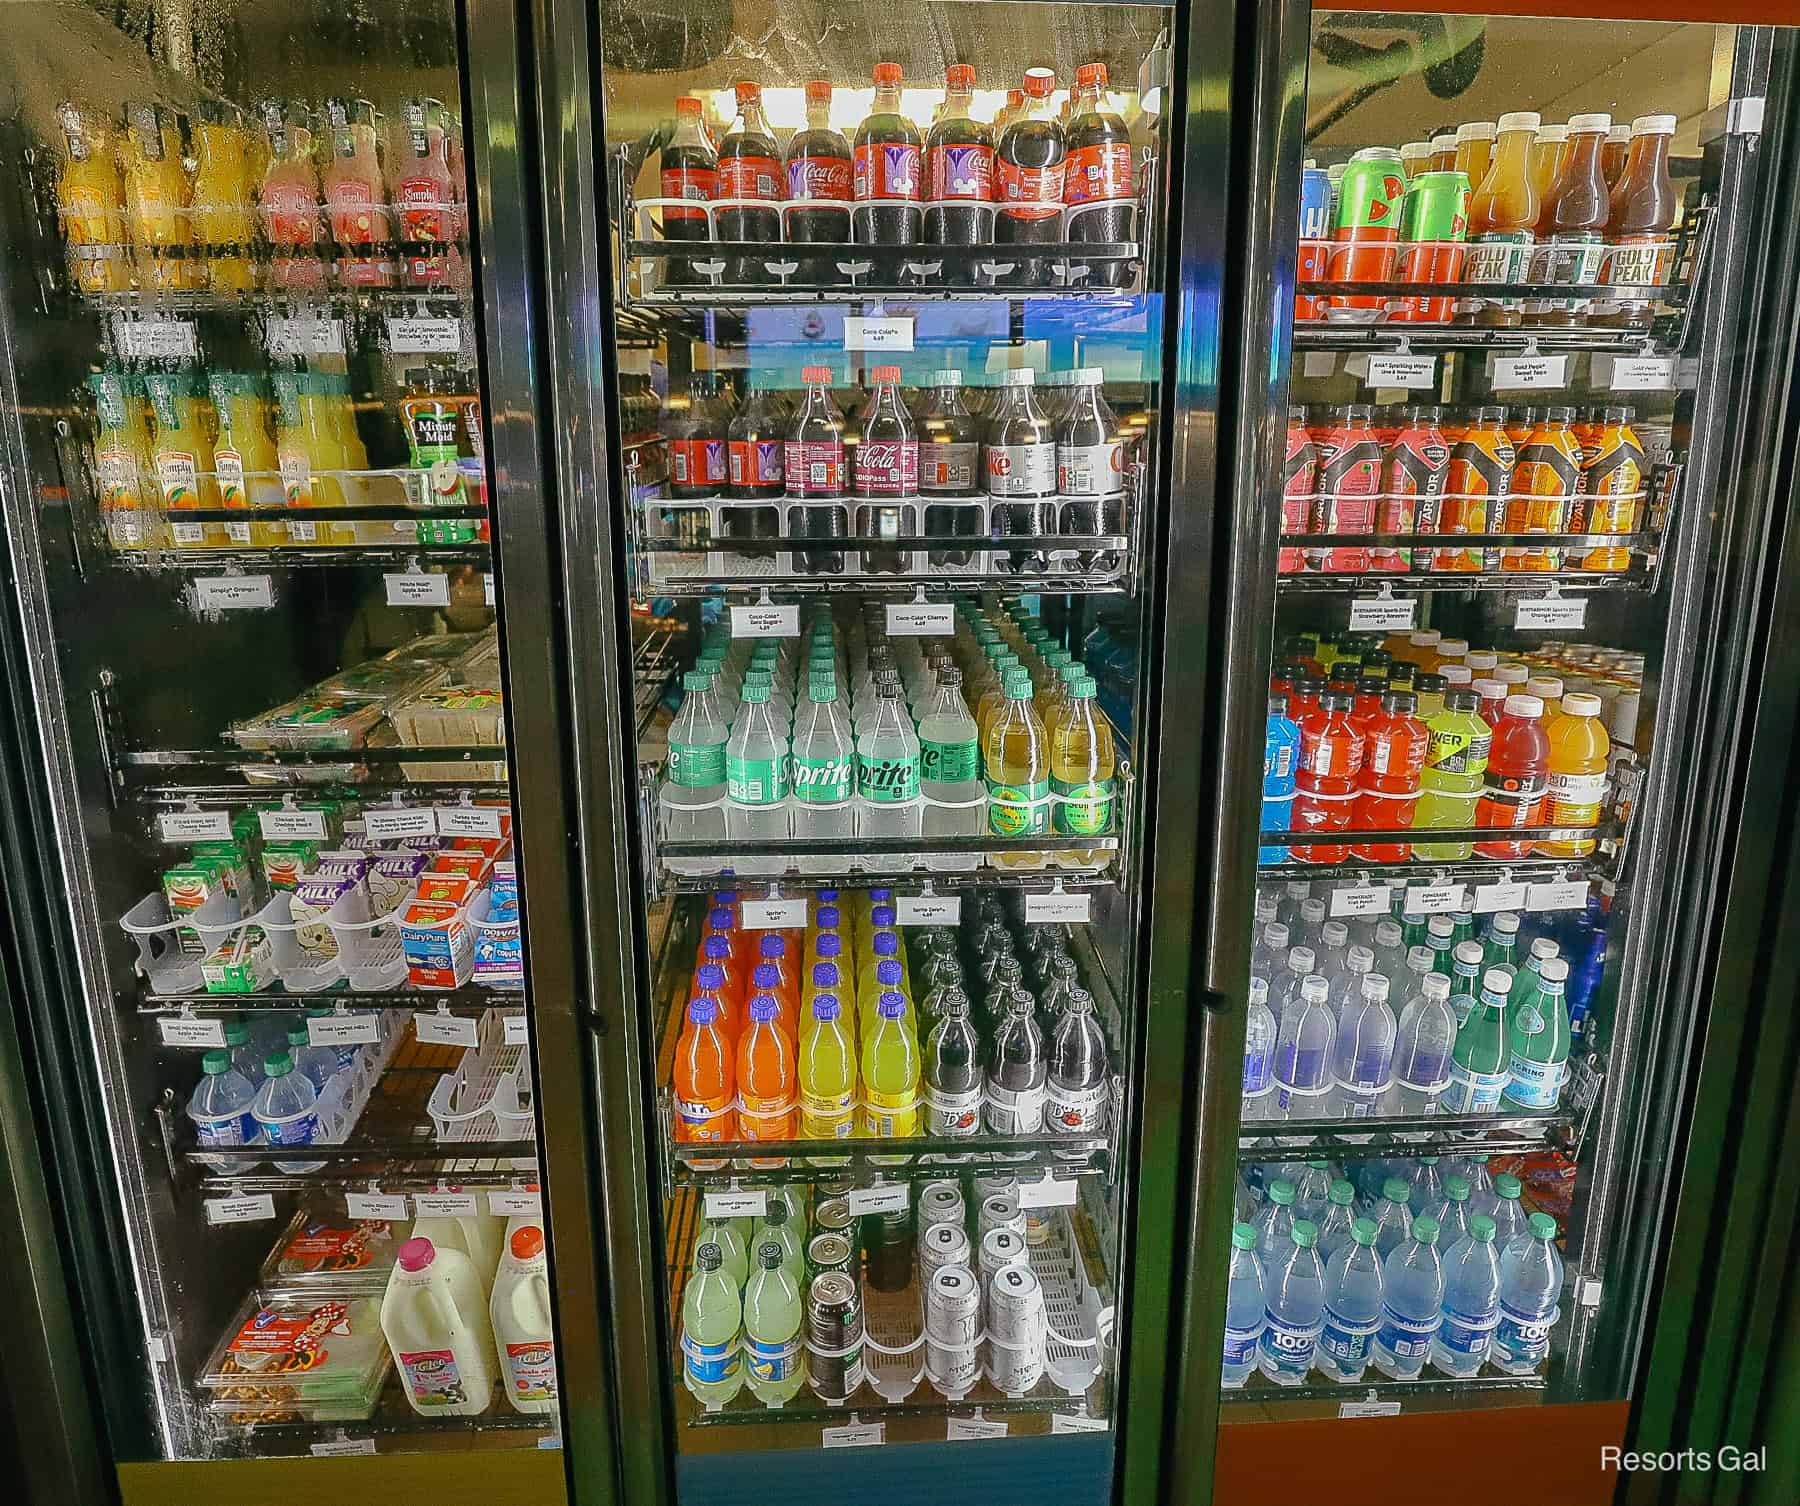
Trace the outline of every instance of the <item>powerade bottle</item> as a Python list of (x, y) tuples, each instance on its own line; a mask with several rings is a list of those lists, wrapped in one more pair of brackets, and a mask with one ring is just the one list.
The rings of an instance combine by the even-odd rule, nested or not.
[(1376, 1225), (1363, 1217), (1352, 1224), (1350, 1240), (1333, 1254), (1326, 1269), (1324, 1323), (1315, 1348), (1314, 1364), (1327, 1378), (1342, 1384), (1361, 1382), (1369, 1362), (1371, 1342), (1382, 1322), (1385, 1287), (1383, 1265), (1376, 1247)]
[(1278, 1260), (1265, 1266), (1265, 1328), (1258, 1345), (1258, 1367), (1266, 1378), (1282, 1386), (1299, 1386), (1305, 1381), (1325, 1319), (1324, 1273), (1316, 1249), (1318, 1226), (1301, 1219), (1290, 1230), (1291, 1243)]
[[(1263, 832), (1289, 830), (1296, 787), (1295, 776), (1300, 754), (1300, 731), (1297, 723), (1288, 716), (1286, 697), (1273, 695), (1269, 696), (1265, 747), (1261, 825)], [(1290, 854), (1286, 846), (1259, 847), (1258, 863), (1269, 864), (1285, 861)]]
[(1377, 1369), (1394, 1380), (1410, 1380), (1419, 1377), (1442, 1322), (1445, 1278), (1437, 1246), (1439, 1229), (1434, 1219), (1414, 1218), (1410, 1237), (1387, 1256), (1383, 1270), (1385, 1289), (1380, 1325), (1374, 1339), (1372, 1358)]
[(1469, 1232), (1451, 1245), (1444, 1259), (1444, 1290), (1441, 1326), (1431, 1345), (1431, 1364), (1447, 1375), (1466, 1380), (1477, 1375), (1488, 1356), (1491, 1337), (1500, 1320), (1500, 1266), (1494, 1242), (1495, 1224), (1489, 1216), (1478, 1214), (1469, 1221)]
[(1222, 1367), (1222, 1386), (1234, 1389), (1242, 1387), (1257, 1363), (1257, 1350), (1266, 1326), (1265, 1297), (1262, 1266), (1255, 1252), (1257, 1241), (1256, 1230), (1242, 1222), (1234, 1224), (1228, 1278), (1226, 1326)]
[(1494, 1332), (1488, 1358), (1496, 1367), (1511, 1374), (1529, 1375), (1538, 1371), (1548, 1353), (1550, 1336), (1561, 1313), (1558, 1303), (1564, 1276), (1563, 1261), (1555, 1247), (1556, 1225), (1550, 1215), (1539, 1212), (1531, 1214), (1527, 1231), (1507, 1244), (1500, 1259), (1499, 1320)]

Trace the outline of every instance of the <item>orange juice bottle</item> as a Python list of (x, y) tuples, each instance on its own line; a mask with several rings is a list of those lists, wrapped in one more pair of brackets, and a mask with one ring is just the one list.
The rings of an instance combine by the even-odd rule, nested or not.
[(337, 266), (339, 282), (349, 287), (392, 286), (396, 278), (392, 252), (393, 228), (378, 152), (375, 112), (370, 101), (330, 99), (326, 106), (330, 137), (330, 162), (322, 177), (333, 237), (340, 251)]
[[(220, 505), (228, 510), (282, 506), (284, 498), (277, 453), (268, 425), (268, 408), (260, 378), (252, 373), (209, 372), (207, 382), (218, 426), (212, 455)], [(228, 541), (234, 545), (264, 548), (279, 547), (286, 542), (286, 524), (280, 519), (258, 518), (224, 524)]]
[[(341, 471), (343, 457), (336, 442), (334, 425), (321, 425), (310, 373), (277, 371), (272, 378), (276, 401), (276, 451), (287, 508), (302, 510), (343, 506), (343, 494), (335, 471)], [(352, 541), (337, 537), (337, 525), (293, 517), (287, 521), (288, 542), (299, 547)]]
[(145, 291), (165, 292), (204, 285), (204, 264), (183, 255), (190, 243), (190, 188), (182, 162), (180, 137), (171, 115), (156, 103), (133, 102), (126, 105), (125, 190), (127, 221), (136, 250), (139, 284)]
[[(1644, 497), (1645, 455), (1642, 443), (1631, 426), (1635, 410), (1625, 406), (1605, 408), (1591, 450), (1584, 444), (1584, 478), (1588, 512), (1585, 528), (1590, 533), (1629, 534), (1637, 529)], [(1589, 550), (1579, 557), (1578, 569), (1623, 573), (1630, 565), (1629, 548), (1622, 544), (1607, 544)]]
[(129, 270), (125, 255), (124, 189), (106, 125), (95, 115), (69, 102), (57, 107), (64, 136), (65, 154), (57, 180), (57, 212), (68, 253), (69, 272), (74, 287), (85, 293), (126, 290), (129, 286)]
[(193, 183), (190, 228), (194, 246), (207, 248), (204, 263), (211, 290), (216, 293), (244, 293), (254, 288), (254, 269), (249, 253), (256, 233), (247, 138), (239, 112), (231, 106), (209, 100), (199, 106), (198, 163)]
[[(298, 391), (313, 475), (313, 506), (340, 509), (348, 504), (347, 473), (366, 470), (366, 463), (348, 406), (348, 379), (332, 373), (312, 372), (306, 375)], [(344, 546), (358, 541), (356, 524), (340, 523), (321, 527), (321, 542)]]
[(142, 378), (132, 373), (109, 371), (91, 374), (89, 381), (95, 400), (94, 473), (99, 505), (112, 547), (122, 550), (138, 550), (157, 540), (157, 510), (149, 503), (154, 495), (154, 470), (149, 459), (149, 434)]
[[(1535, 239), (1534, 231), (1539, 211), (1539, 199), (1530, 174), (1530, 155), (1541, 120), (1536, 112), (1514, 112), (1501, 116), (1492, 162), (1470, 199), (1470, 250), (1464, 273), (1466, 281), (1504, 283), (1525, 281)], [(1506, 326), (1522, 323), (1522, 300), (1485, 298), (1473, 312), (1478, 323)]]
[[(1576, 828), (1597, 826), (1606, 788), (1610, 739), (1599, 719), (1602, 703), (1597, 695), (1573, 692), (1562, 697), (1559, 711), (1546, 728), (1549, 745), (1549, 778), (1544, 820), (1547, 825)], [(1589, 838), (1570, 841), (1545, 841), (1537, 844), (1539, 851), (1549, 857), (1576, 858), (1591, 855), (1597, 844)]]
[(190, 371), (163, 372), (147, 373), (144, 379), (155, 421), (151, 457), (163, 507), (170, 515), (168, 520), (174, 544), (177, 548), (218, 547), (228, 542), (223, 524), (179, 521), (180, 512), (219, 507), (213, 456), (213, 416), (210, 402)]
[(321, 207), (319, 178), (313, 159), (313, 136), (304, 106), (290, 107), (281, 99), (267, 99), (260, 104), (266, 165), (258, 185), (257, 200), (264, 235), (272, 249), (271, 280), (276, 288), (300, 291), (322, 291), (327, 284), (326, 268), (317, 251), (326, 231)]
[[(1570, 407), (1549, 407), (1518, 448), (1507, 498), (1503, 533), (1567, 533), (1580, 488), (1583, 452), (1571, 426), (1576, 412)], [(1502, 569), (1523, 571), (1554, 571), (1561, 565), (1561, 550), (1536, 545), (1504, 550)]]

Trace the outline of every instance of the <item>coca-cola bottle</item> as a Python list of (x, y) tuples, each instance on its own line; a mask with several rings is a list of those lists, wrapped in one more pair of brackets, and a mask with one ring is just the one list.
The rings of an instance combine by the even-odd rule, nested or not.
[[(726, 497), (748, 499), (777, 499), (783, 494), (783, 457), (785, 438), (781, 416), (772, 393), (774, 378), (765, 372), (751, 375), (748, 395), (728, 426)], [(730, 539), (768, 539), (780, 536), (780, 507), (772, 505), (765, 507), (737, 507), (722, 509), (722, 532)]]
[[(1084, 368), (1071, 373), (1073, 396), (1057, 428), (1058, 489), (1062, 497), (1057, 531), (1072, 534), (1118, 534), (1124, 531), (1127, 449), (1126, 432), (1106, 401), (1102, 389), (1104, 374), (1101, 368)], [(1094, 569), (1101, 556), (1092, 550), (1079, 553), (1081, 569)]]
[[(983, 466), (987, 493), (994, 499), (993, 530), (996, 537), (1048, 535), (1056, 532), (1057, 455), (1053, 425), (1034, 402), (1034, 373), (1029, 367), (1005, 370), (1001, 396), (988, 419), (983, 441)], [(1016, 573), (1044, 570), (1049, 558), (1043, 550), (1021, 550), (996, 559), (999, 569)]]
[[(1000, 244), (1056, 243), (1062, 239), (1062, 208), (1065, 182), (1066, 144), (1063, 130), (1049, 98), (1056, 82), (1052, 69), (1029, 68), (1024, 77), (1025, 110), (1007, 126), (998, 143), (996, 158), (997, 195), (999, 206), (993, 239)], [(998, 280), (1008, 285), (1041, 286), (1049, 280), (1047, 267), (1041, 258), (1022, 258)]]
[(855, 241), (865, 245), (895, 247), (915, 244), (921, 236), (923, 181), (921, 138), (917, 128), (900, 112), (901, 64), (877, 63), (872, 71), (876, 90), (871, 110), (857, 130), (854, 145)]
[(681, 501), (719, 496), (727, 477), (727, 415), (719, 396), (714, 372), (696, 370), (690, 376), (686, 401), (671, 401), (665, 413), (663, 430), (668, 442), (670, 496)]
[[(919, 428), (920, 440), (919, 489), (925, 500), (922, 529), (926, 534), (980, 537), (983, 531), (979, 508), (935, 502), (933, 498), (972, 498), (979, 493), (980, 442), (982, 425), (963, 405), (961, 371), (943, 370), (931, 374), (928, 399)], [(928, 556), (932, 567), (966, 569), (972, 565), (974, 556), (971, 550), (932, 550)]]
[[(841, 498), (846, 494), (847, 464), (844, 440), (845, 421), (830, 391), (831, 368), (810, 365), (801, 372), (807, 387), (801, 405), (789, 430), (784, 459), (784, 479), (788, 496), (809, 504), (790, 508), (790, 536), (799, 539), (843, 539), (850, 531), (846, 508), (820, 505), (823, 500)], [(845, 570), (842, 550), (795, 550), (795, 571), (811, 575), (839, 575)]]
[[(973, 119), (972, 108), (975, 70), (971, 65), (957, 64), (946, 68), (946, 95), (941, 115), (927, 137), (927, 206), (924, 221), (924, 240), (937, 245), (971, 246), (991, 240), (994, 194), (994, 149), (991, 128)], [(946, 281), (965, 282), (972, 280), (959, 269), (949, 271)]]
[[(750, 205), (715, 210), (715, 222), (719, 239), (765, 243), (773, 246), (781, 240), (779, 203), (783, 197), (781, 154), (763, 114), (761, 85), (746, 81), (735, 84), (737, 115), (721, 143), (718, 156), (716, 200), (748, 200), (771, 205), (768, 209)], [(729, 276), (736, 282), (770, 282), (765, 256), (735, 258)]]
[[(1133, 239), (1135, 197), (1132, 144), (1124, 120), (1105, 106), (1104, 93), (1108, 80), (1105, 64), (1093, 62), (1077, 68), (1077, 89), (1068, 126), (1064, 202), (1071, 211), (1066, 232), (1071, 242), (1124, 242)], [(1120, 261), (1070, 262), (1071, 279), (1080, 268), (1086, 267), (1085, 285), (1119, 287), (1128, 264)]]
[[(702, 128), (702, 101), (690, 95), (676, 98), (676, 125), (670, 140), (661, 150), (660, 197), (706, 203), (715, 197), (717, 185), (717, 157)], [(706, 241), (711, 239), (706, 211), (668, 206), (662, 212), (663, 238), (673, 241)], [(671, 285), (692, 284), (700, 280), (689, 258), (670, 256), (666, 262), (665, 281)]]
[[(791, 137), (786, 154), (786, 190), (789, 201), (810, 199), (844, 203), (844, 210), (825, 207), (797, 207), (786, 210), (786, 240), (804, 244), (845, 244), (851, 239), (852, 162), (850, 145), (844, 135), (830, 126), (832, 84), (823, 80), (810, 80), (805, 85), (806, 126)], [(804, 283), (830, 283), (839, 279), (834, 256), (801, 258), (797, 278)]]
[[(911, 508), (898, 500), (915, 497), (918, 490), (918, 446), (913, 424), (898, 391), (900, 367), (886, 365), (873, 368), (870, 374), (874, 387), (862, 414), (860, 443), (855, 457), (856, 533), (866, 537), (892, 537), (913, 531), (906, 525)], [(904, 574), (911, 558), (906, 551), (887, 549), (864, 549), (863, 568), (870, 573)]]

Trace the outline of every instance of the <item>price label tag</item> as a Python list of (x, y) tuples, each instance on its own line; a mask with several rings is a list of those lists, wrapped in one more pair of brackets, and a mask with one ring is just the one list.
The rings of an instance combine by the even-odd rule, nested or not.
[(364, 810), (365, 834), (370, 841), (391, 841), (437, 834), (436, 814), (431, 808), (409, 808), (375, 807)]
[(821, 1429), (821, 1443), (824, 1448), (839, 1448), (877, 1446), (885, 1444), (885, 1423), (874, 1423), (850, 1424)]
[(1529, 884), (1524, 908), (1528, 911), (1536, 912), (1585, 908), (1590, 894), (1590, 884), (1585, 880), (1567, 881)]
[(851, 1189), (848, 1194), (848, 1206), (851, 1215), (898, 1213), (906, 1210), (910, 1203), (910, 1187), (903, 1182), (869, 1187)]
[(1077, 1183), (1072, 1179), (1058, 1179), (1047, 1172), (1041, 1179), (1020, 1181), (1016, 1186), (1019, 1207), (1073, 1207), (1077, 1200)]
[(941, 926), (955, 927), (960, 924), (961, 900), (959, 895), (894, 895), (897, 924), (902, 925)]
[(503, 1043), (510, 1046), (525, 1046), (529, 1039), (529, 1026), (526, 1016), (522, 1013), (506, 1015), (503, 1019)]
[(491, 608), (496, 605), (495, 582), (494, 575), (490, 572), (484, 572), (483, 577), (484, 605)]
[(1456, 912), (1465, 909), (1466, 885), (1461, 882), (1411, 887), (1406, 890), (1404, 908), (1406, 912), (1427, 915)]
[(327, 838), (326, 813), (320, 810), (283, 807), (258, 813), (259, 825), (263, 839), (273, 841), (322, 841)]
[(948, 636), (954, 632), (955, 610), (952, 603), (892, 603), (886, 606), (886, 625), (889, 636)]
[(1476, 913), (1492, 913), (1502, 911), (1516, 911), (1525, 908), (1528, 885), (1523, 882), (1499, 882), (1476, 885), (1472, 910)]
[(1672, 389), (1675, 379), (1675, 358), (1666, 356), (1652, 357), (1615, 356), (1612, 361), (1609, 386), (1612, 391), (1657, 391)]
[(345, 1439), (310, 1443), (309, 1448), (312, 1456), (321, 1457), (374, 1455), (376, 1451), (375, 1441), (371, 1438)]
[(914, 320), (909, 317), (884, 317), (876, 318), (848, 316), (843, 319), (843, 347), (848, 350), (911, 352), (914, 348)]
[(1091, 917), (1091, 895), (1084, 891), (1028, 892), (1025, 897), (1025, 923), (1029, 925), (1059, 923), (1087, 923)]
[(1001, 1438), (1008, 1436), (1009, 1428), (1005, 1421), (997, 1419), (952, 1417), (946, 1421), (946, 1439), (950, 1441)]
[(159, 833), (164, 843), (181, 843), (211, 841), (229, 841), (232, 836), (229, 811), (182, 810), (160, 813), (157, 819)]
[(798, 929), (807, 924), (807, 901), (804, 897), (742, 901), (740, 908), (742, 926), (746, 929)]
[(1390, 914), (1393, 890), (1386, 887), (1366, 887), (1341, 887), (1333, 890), (1330, 899), (1330, 914), (1334, 917), (1351, 917)]
[(1052, 1434), (1065, 1434), (1107, 1432), (1111, 1426), (1107, 1420), (1080, 1416), (1058, 1412), (1052, 1415)]
[(780, 638), (797, 637), (799, 632), (799, 609), (797, 604), (762, 604), (747, 606), (732, 606), (731, 611), (732, 637), (737, 638)]
[(115, 323), (119, 353), (128, 359), (145, 360), (197, 360), (196, 328), (193, 321), (162, 318), (139, 319), (122, 317)]
[(447, 606), (449, 602), (449, 579), (447, 575), (418, 572), (387, 573), (384, 577), (387, 605), (403, 607), (430, 606)]
[(342, 354), (345, 350), (343, 324), (340, 320), (317, 317), (271, 317), (264, 321), (265, 346), (269, 354), (308, 356), (316, 354)]
[(1583, 596), (1557, 596), (1548, 598), (1525, 598), (1517, 601), (1515, 613), (1515, 629), (1542, 630), (1580, 628), (1584, 626), (1587, 598)]
[(478, 1200), (473, 1192), (429, 1192), (413, 1194), (415, 1217), (453, 1217), (472, 1216), (479, 1213)]
[(373, 1014), (352, 1015), (347, 1014), (309, 1018), (307, 1024), (309, 1043), (314, 1046), (329, 1046), (374, 1044), (379, 1041), (379, 1018)]
[(760, 1188), (748, 1189), (732, 1189), (721, 1191), (706, 1191), (704, 1195), (704, 1212), (708, 1220), (748, 1217), (760, 1218), (767, 1213), (767, 1190)]
[(1352, 599), (1350, 611), (1350, 629), (1356, 631), (1410, 629), (1415, 625), (1417, 606), (1416, 598), (1377, 597)]
[(1559, 389), (1566, 386), (1568, 357), (1564, 355), (1496, 356), (1492, 360), (1492, 385), (1498, 389)]
[(472, 1047), (478, 1045), (478, 1023), (474, 1018), (462, 1017), (435, 1011), (419, 1011), (414, 1014), (416, 1036), (420, 1043)]
[(1429, 355), (1411, 355), (1379, 354), (1369, 356), (1365, 385), (1372, 387), (1433, 388), (1437, 384), (1436, 358)]
[(345, 1197), (346, 1212), (352, 1219), (396, 1222), (406, 1220), (409, 1215), (407, 1199), (404, 1195), (391, 1194), (346, 1192)]
[(1403, 1407), (1399, 1400), (1386, 1400), (1370, 1399), (1358, 1401), (1345, 1401), (1340, 1403), (1338, 1414), (1339, 1418), (1365, 1418), (1398, 1416)]
[(489, 1211), (493, 1216), (509, 1218), (519, 1216), (542, 1218), (542, 1194), (534, 1190), (513, 1188), (490, 1190), (488, 1197)]
[(457, 319), (437, 317), (389, 317), (386, 321), (388, 347), (397, 354), (436, 353), (456, 354), (461, 349), (461, 322)]
[(1334, 373), (1336, 366), (1336, 356), (1334, 352), (1326, 351), (1311, 351), (1303, 354), (1302, 371), (1303, 377), (1315, 379), (1329, 378)]
[(472, 806), (457, 805), (436, 808), (436, 828), (439, 835), (447, 837), (469, 837), (499, 840), (503, 835), (503, 810), (496, 806)]
[(162, 1042), (166, 1046), (186, 1048), (222, 1048), (226, 1045), (222, 1020), (201, 1018), (190, 1016), (161, 1017), (158, 1022)]
[(197, 609), (204, 612), (265, 609), (273, 606), (272, 578), (265, 575), (236, 575), (230, 576), (200, 577), (193, 582)]
[(271, 1193), (206, 1199), (204, 1205), (207, 1222), (214, 1225), (272, 1220), (276, 1216)]

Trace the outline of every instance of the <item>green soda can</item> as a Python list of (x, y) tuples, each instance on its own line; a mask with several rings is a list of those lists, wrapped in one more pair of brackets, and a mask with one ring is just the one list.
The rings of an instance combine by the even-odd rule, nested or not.
[[(1369, 146), (1354, 153), (1345, 168), (1339, 191), (1328, 274), (1331, 281), (1384, 282), (1393, 278), (1400, 233), (1401, 210), (1406, 184), (1397, 150)], [(1327, 309), (1327, 318), (1338, 322), (1369, 323), (1379, 319), (1387, 301), (1379, 295), (1333, 295)]]
[[(1420, 173), (1410, 181), (1402, 206), (1395, 277), (1399, 282), (1453, 284), (1462, 281), (1466, 256), (1470, 185), (1466, 174), (1454, 171)], [(1448, 322), (1452, 317), (1454, 299), (1411, 296), (1389, 301), (1387, 313), (1390, 322)]]

